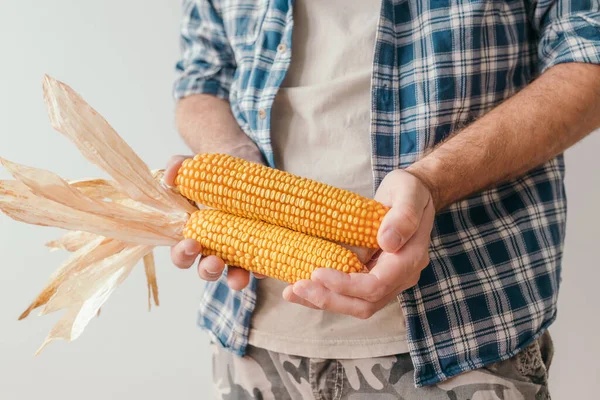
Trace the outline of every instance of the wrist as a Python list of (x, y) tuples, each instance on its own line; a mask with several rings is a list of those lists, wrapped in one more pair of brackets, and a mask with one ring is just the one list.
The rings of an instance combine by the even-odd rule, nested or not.
[(428, 190), (430, 195), (430, 200), (432, 203), (436, 212), (446, 206), (445, 201), (443, 198), (439, 185), (436, 180), (436, 162), (424, 162), (423, 160), (415, 163), (406, 168), (405, 171), (417, 178)]
[(234, 146), (227, 151), (225, 153), (235, 157), (243, 159), (254, 163), (266, 165), (265, 160), (261, 152), (255, 144), (249, 140), (248, 143), (245, 143)]

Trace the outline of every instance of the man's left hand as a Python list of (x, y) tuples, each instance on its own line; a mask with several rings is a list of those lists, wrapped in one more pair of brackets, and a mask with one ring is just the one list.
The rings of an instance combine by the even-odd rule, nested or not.
[(430, 236), (434, 220), (435, 210), (430, 190), (415, 176), (403, 170), (395, 170), (386, 176), (377, 191), (375, 199), (391, 208), (383, 220), (378, 232), (378, 241), (381, 251), (375, 254), (371, 253), (372, 258), (367, 264), (370, 273), (354, 273), (348, 274), (329, 268), (318, 268), (312, 274), (310, 280), (301, 280), (285, 289), (283, 295), (286, 300), (313, 308), (350, 315), (362, 319), (367, 319), (384, 307), (399, 294), (417, 283), (421, 272), (429, 264), (429, 252)]

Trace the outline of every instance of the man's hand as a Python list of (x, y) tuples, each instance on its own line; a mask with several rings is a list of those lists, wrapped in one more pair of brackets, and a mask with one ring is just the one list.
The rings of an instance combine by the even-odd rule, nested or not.
[(429, 263), (429, 246), (435, 211), (430, 191), (421, 181), (411, 174), (402, 170), (396, 170), (386, 176), (376, 194), (375, 199), (391, 208), (381, 224), (378, 234), (378, 242), (382, 250), (368, 265), (370, 272), (348, 274), (328, 268), (319, 268), (313, 272), (310, 280), (302, 280), (284, 290), (283, 295), (286, 300), (310, 307), (354, 316), (363, 319), (370, 317), (385, 306), (400, 293), (416, 284), (422, 271)]
[[(171, 248), (171, 258), (174, 265), (182, 269), (189, 269), (200, 255), (201, 251), (201, 246), (196, 240), (190, 239), (185, 239)], [(201, 257), (198, 266), (198, 273), (201, 278), (208, 281), (214, 281), (219, 279), (225, 268), (225, 264), (223, 260), (215, 256)], [(240, 268), (234, 267), (228, 267), (227, 282), (230, 288), (236, 290), (240, 290), (247, 286), (249, 282), (249, 272)], [(184, 160), (194, 156), (174, 156), (169, 161), (164, 174), (164, 181), (166, 185), (174, 186), (174, 182), (178, 171)], [(262, 163), (262, 158), (256, 148), (256, 154), (248, 153), (244, 158), (251, 162)], [(253, 274), (258, 278), (263, 278), (264, 276), (257, 274)]]
[[(196, 94), (183, 98), (177, 104), (176, 117), (179, 133), (193, 153), (226, 153), (255, 163), (264, 164), (262, 154), (252, 140), (242, 131), (233, 115), (228, 102), (208, 94)], [(188, 238), (171, 248), (171, 257), (174, 264), (180, 268), (186, 269), (191, 267), (200, 254), (201, 248), (198, 242)], [(225, 267), (224, 261), (212, 255), (201, 259), (198, 265), (198, 273), (203, 280), (213, 281), (219, 279)], [(241, 290), (249, 284), (249, 273), (241, 269), (232, 267), (228, 269), (227, 281), (229, 286), (235, 290)], [(178, 170), (184, 159), (189, 158), (184, 156), (174, 156), (168, 163), (164, 176), (165, 183), (172, 186)]]
[(319, 269), (312, 273), (311, 279), (298, 282), (284, 291), (284, 298), (311, 307), (367, 318), (383, 307), (396, 295), (417, 282), (420, 271), (427, 265), (430, 236), (435, 212), (472, 194), (515, 178), (556, 156), (600, 126), (600, 66), (573, 63), (557, 65), (549, 69), (530, 85), (463, 130), (454, 134), (404, 171), (395, 171), (386, 176), (375, 198), (392, 207), (381, 226), (378, 238), (382, 251), (368, 274), (344, 274), (328, 269)]

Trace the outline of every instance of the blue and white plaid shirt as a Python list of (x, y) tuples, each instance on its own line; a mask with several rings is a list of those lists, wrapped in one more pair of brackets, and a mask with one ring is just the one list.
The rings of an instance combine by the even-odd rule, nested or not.
[[(547, 68), (565, 62), (600, 63), (600, 0), (382, 0), (373, 60), (371, 133), (375, 190), (387, 172), (410, 165), (428, 149), (516, 93)], [(555, 320), (566, 212), (563, 159), (561, 155), (520, 178), (460, 201), (436, 216), (430, 251), (431, 264), (422, 272), (418, 285), (404, 292), (400, 297), (407, 324), (409, 350), (415, 367), (416, 386), (436, 383), (456, 374), (511, 357), (539, 336)], [(239, 125), (260, 148), (270, 165), (274, 165), (270, 134), (270, 118), (274, 98), (290, 63), (293, 23), (292, 0), (185, 0), (182, 30), (183, 57), (176, 67), (181, 72), (174, 89), (176, 99), (203, 92), (228, 100)], [(208, 283), (201, 306), (199, 324), (228, 350), (243, 356), (247, 343), (250, 320), (256, 301), (256, 281), (240, 292), (229, 290), (224, 277), (215, 283)]]

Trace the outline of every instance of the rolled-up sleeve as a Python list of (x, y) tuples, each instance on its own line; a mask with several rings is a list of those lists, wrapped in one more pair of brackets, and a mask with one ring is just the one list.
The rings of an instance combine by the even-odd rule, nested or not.
[(184, 0), (180, 39), (181, 57), (176, 66), (178, 76), (174, 84), (173, 93), (176, 100), (195, 94), (210, 94), (226, 100), (229, 96), (229, 92), (235, 69), (235, 59), (224, 29), (223, 20), (215, 5), (213, 0)]
[(534, 28), (539, 36), (539, 46), (538, 50), (539, 62), (539, 72), (543, 72), (553, 66), (561, 63), (576, 62), (600, 64), (600, 0), (530, 0), (528, 12)]

